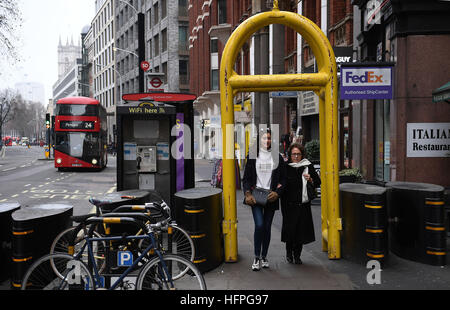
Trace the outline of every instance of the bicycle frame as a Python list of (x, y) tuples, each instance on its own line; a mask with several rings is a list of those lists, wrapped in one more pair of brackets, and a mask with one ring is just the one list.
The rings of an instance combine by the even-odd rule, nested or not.
[(171, 287), (173, 287), (173, 282), (167, 266), (163, 258), (161, 251), (159, 251), (156, 245), (155, 239), (152, 232), (144, 235), (122, 236), (100, 237), (85, 237), (85, 243), (80, 250), (74, 257), (75, 260), (80, 260), (87, 246), (88, 254), (88, 259), (91, 264), (94, 271), (94, 288), (97, 288), (99, 283), (101, 283), (101, 278), (96, 265), (93, 251), (92, 247), (92, 243), (98, 241), (118, 241), (129, 240), (150, 239), (150, 244), (136, 260), (134, 260), (133, 264), (127, 268), (111, 286), (108, 290), (114, 290), (130, 272), (131, 272), (150, 250), (154, 250), (157, 255), (162, 263), (163, 270), (166, 275)]

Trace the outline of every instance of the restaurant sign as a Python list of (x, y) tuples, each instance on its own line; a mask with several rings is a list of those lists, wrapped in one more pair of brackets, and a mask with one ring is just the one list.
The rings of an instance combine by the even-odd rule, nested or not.
[(407, 157), (450, 157), (450, 123), (407, 123)]

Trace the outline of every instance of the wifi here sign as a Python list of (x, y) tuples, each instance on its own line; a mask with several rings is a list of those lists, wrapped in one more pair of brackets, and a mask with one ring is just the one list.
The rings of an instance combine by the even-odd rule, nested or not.
[(341, 76), (340, 99), (392, 99), (393, 91), (393, 78), (392, 67), (341, 67)]

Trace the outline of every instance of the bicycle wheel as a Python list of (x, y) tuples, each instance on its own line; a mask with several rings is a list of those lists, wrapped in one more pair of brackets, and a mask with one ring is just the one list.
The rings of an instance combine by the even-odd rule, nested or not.
[[(143, 267), (140, 272), (137, 279), (136, 288), (140, 290), (206, 290), (206, 284), (202, 275), (196, 266), (190, 261), (180, 256), (171, 254), (163, 255), (163, 261), (158, 257), (154, 258)], [(173, 279), (172, 275), (177, 275), (177, 279)], [(169, 281), (169, 274), (172, 279), (172, 281)]]
[(67, 254), (57, 253), (55, 254), (48, 254), (42, 257), (32, 264), (25, 274), (22, 282), (21, 290), (95, 290), (93, 278), (87, 267), (82, 261), (73, 259), (73, 257)]
[[(73, 231), (75, 230), (76, 226), (67, 229), (63, 231), (55, 237), (50, 249), (50, 254), (57, 253), (63, 253), (68, 254), (68, 248), (70, 240), (73, 236)], [(105, 253), (106, 243), (103, 241), (93, 241), (92, 244), (93, 251), (97, 268), (99, 273), (103, 271), (106, 265)], [(85, 228), (80, 230), (76, 237), (75, 244), (74, 255), (78, 253), (85, 243), (85, 238), (89, 228)], [(88, 265), (88, 256), (87, 251), (82, 256), (83, 262)], [(95, 231), (93, 231), (94, 237), (101, 237), (101, 234)]]
[(180, 227), (176, 225), (169, 224), (168, 231), (161, 235), (162, 240), (160, 240), (163, 248), (167, 253), (174, 254), (181, 256), (192, 262), (195, 256), (195, 250), (194, 243), (189, 234), (185, 230)]
[[(183, 257), (193, 262), (195, 255), (195, 250), (194, 243), (192, 239), (188, 233), (183, 229), (177, 225), (169, 224), (169, 227), (165, 230), (153, 232), (161, 248), (160, 250), (164, 253), (171, 254), (175, 254)], [(144, 239), (139, 242), (139, 248), (144, 249), (148, 247), (150, 243), (148, 239)]]

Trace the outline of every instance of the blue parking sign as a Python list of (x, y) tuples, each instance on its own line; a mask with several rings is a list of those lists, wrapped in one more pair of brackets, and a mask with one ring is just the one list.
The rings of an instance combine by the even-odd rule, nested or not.
[(117, 254), (117, 266), (121, 267), (122, 266), (131, 266), (133, 263), (133, 256), (132, 252), (128, 251), (119, 251)]

